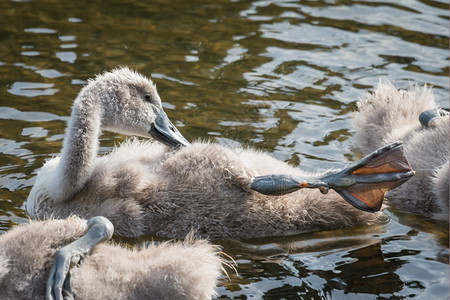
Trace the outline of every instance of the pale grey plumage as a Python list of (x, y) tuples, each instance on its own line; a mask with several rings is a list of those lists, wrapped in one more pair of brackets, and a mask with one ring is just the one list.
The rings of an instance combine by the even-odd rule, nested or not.
[(416, 173), (413, 178), (401, 186), (387, 193), (386, 197), (392, 205), (403, 211), (437, 219), (448, 220), (449, 192), (449, 159), (450, 151), (449, 116), (443, 116), (434, 120), (429, 127), (422, 126), (419, 121), (419, 115), (424, 111), (437, 107), (431, 88), (414, 86), (407, 90), (398, 90), (391, 84), (386, 82), (379, 84), (375, 91), (366, 95), (358, 104), (358, 111), (354, 114), (353, 119), (356, 130), (354, 145), (359, 148), (366, 154), (387, 143), (397, 140), (403, 140), (405, 155)]
[(146, 233), (181, 239), (193, 228), (202, 237), (236, 239), (263, 236), (284, 235), (349, 226), (373, 224), (379, 220), (380, 215), (358, 211), (333, 192), (324, 195), (316, 190), (303, 190), (285, 196), (269, 197), (250, 190), (249, 185), (255, 176), (276, 173), (302, 175), (301, 171), (258, 151), (238, 148), (231, 149), (207, 142), (198, 142), (174, 151), (161, 144), (154, 142), (131, 140), (126, 142), (107, 155), (97, 157), (98, 136), (101, 128), (114, 131), (148, 136), (146, 129), (154, 118), (147, 104), (142, 104), (142, 89), (151, 92), (159, 107), (161, 102), (151, 81), (125, 67), (99, 76), (84, 87), (75, 101), (61, 156), (48, 161), (40, 171), (27, 202), (27, 210), (30, 215), (40, 218), (51, 216), (62, 218), (75, 214), (87, 219), (96, 215), (106, 216), (113, 223), (118, 234), (131, 236)]
[[(203, 240), (197, 240), (190, 236), (183, 242), (165, 242), (158, 245), (151, 245), (140, 250), (130, 249), (107, 243), (97, 245), (85, 259), (81, 265), (72, 269), (70, 283), (76, 299), (210, 299), (215, 293), (215, 287), (221, 272), (221, 260), (218, 247), (214, 246)], [(47, 280), (55, 253), (59, 249), (84, 235), (87, 228), (85, 221), (76, 217), (70, 217), (64, 220), (33, 221), (27, 224), (15, 227), (0, 237), (0, 299), (44, 299)]]

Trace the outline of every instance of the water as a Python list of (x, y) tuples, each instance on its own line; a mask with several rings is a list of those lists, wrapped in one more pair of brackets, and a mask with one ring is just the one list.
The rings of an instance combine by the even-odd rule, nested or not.
[[(278, 158), (308, 170), (342, 166), (355, 158), (357, 146), (352, 144), (353, 131), (349, 118), (359, 97), (367, 90), (373, 89), (380, 79), (388, 79), (401, 89), (413, 83), (432, 85), (439, 104), (448, 109), (449, 85), (449, 5), (448, 1), (231, 1), (207, 1), (98, 1), (61, 3), (57, 1), (0, 1), (0, 232), (27, 220), (24, 204), (38, 169), (46, 159), (59, 153), (72, 101), (89, 77), (120, 65), (128, 65), (153, 78), (157, 85), (167, 113), (187, 139), (214, 139), (221, 143), (251, 145), (269, 152)], [(218, 290), (220, 299), (447, 299), (449, 294), (448, 226), (388, 209), (388, 222), (372, 227), (311, 233), (289, 237), (259, 239), (244, 241), (217, 241), (237, 262), (238, 275), (229, 270), (231, 281), (223, 277)], [(101, 152), (109, 151), (114, 144), (123, 140), (124, 136), (108, 133), (102, 136)], [(139, 244), (143, 239), (127, 242)]]

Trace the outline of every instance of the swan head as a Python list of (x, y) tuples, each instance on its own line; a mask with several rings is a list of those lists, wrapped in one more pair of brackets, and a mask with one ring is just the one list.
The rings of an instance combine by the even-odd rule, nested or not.
[(186, 146), (190, 144), (170, 121), (163, 109), (160, 97), (157, 92), (156, 87), (152, 81), (144, 76), (128, 68), (124, 67), (104, 73), (89, 81), (89, 83), (81, 94), (86, 95), (91, 99), (100, 99), (101, 121), (101, 127), (106, 130), (125, 134), (136, 135), (144, 137), (152, 137), (165, 144), (171, 146), (177, 146), (182, 145)]

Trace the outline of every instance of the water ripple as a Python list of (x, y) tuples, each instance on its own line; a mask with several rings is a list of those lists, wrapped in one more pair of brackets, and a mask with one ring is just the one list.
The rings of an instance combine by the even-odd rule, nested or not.
[(59, 90), (54, 88), (54, 84), (45, 83), (29, 82), (23, 82), (17, 81), (12, 84), (8, 90), (8, 92), (14, 95), (30, 97), (34, 97), (48, 95), (52, 95), (56, 94)]
[[(0, 98), (0, 233), (26, 221), (24, 204), (36, 174), (46, 159), (59, 153), (73, 99), (91, 76), (120, 65), (128, 65), (143, 73), (152, 75), (170, 118), (188, 139), (214, 139), (227, 146), (254, 146), (307, 171), (343, 166), (357, 157), (352, 144), (353, 129), (349, 119), (359, 97), (385, 79), (392, 81), (396, 87), (407, 88), (413, 83), (433, 85), (438, 104), (448, 109), (449, 83), (448, 79), (449, 35), (448, 1), (411, 0), (385, 1), (303, 1), (281, 0), (232, 1), (174, 0), (168, 5), (163, 0), (145, 1), (124, 0), (119, 2), (93, 1), (87, 6), (74, 1), (61, 1), (56, 5), (48, 1), (0, 1), (3, 22), (1, 27)], [(237, 261), (239, 274), (230, 273), (231, 280), (221, 279), (218, 298), (263, 299), (441, 299), (449, 296), (448, 225), (387, 209), (387, 221), (376, 226), (318, 232), (287, 237), (272, 237), (247, 241), (216, 241)], [(123, 136), (105, 133), (100, 140), (100, 153), (106, 153)]]

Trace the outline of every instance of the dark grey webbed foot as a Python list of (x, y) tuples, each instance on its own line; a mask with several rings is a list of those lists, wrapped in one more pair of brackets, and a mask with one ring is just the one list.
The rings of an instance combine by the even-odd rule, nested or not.
[(438, 108), (433, 108), (435, 109), (430, 109), (425, 111), (420, 114), (419, 119), (420, 123), (425, 127), (429, 127), (433, 126), (433, 121), (440, 117), (448, 115), (450, 113), (445, 110)]
[(384, 199), (385, 193), (409, 180), (415, 173), (411, 168), (403, 152), (403, 147), (401, 142), (396, 142), (376, 150), (359, 161), (351, 165), (339, 172), (333, 174), (327, 179), (329, 186), (337, 192), (348, 202), (359, 209), (370, 212), (375, 212), (380, 210)]
[(91, 218), (87, 222), (88, 230), (86, 234), (77, 240), (66, 246), (56, 251), (53, 263), (47, 283), (46, 288), (46, 300), (74, 299), (70, 284), (70, 269), (74, 266), (80, 264), (85, 257), (91, 250), (96, 245), (111, 238), (113, 234), (114, 228), (111, 222), (107, 219), (100, 216)]
[(380, 210), (386, 192), (404, 183), (414, 174), (404, 154), (401, 142), (396, 142), (379, 149), (368, 155), (359, 161), (350, 165), (342, 170), (330, 172), (320, 176), (297, 178), (291, 175), (268, 175), (256, 177), (251, 184), (250, 188), (258, 192), (268, 195), (281, 195), (290, 193), (303, 188), (319, 188), (322, 193), (327, 193), (330, 188), (335, 190), (348, 202), (357, 208), (365, 211), (374, 212)]

